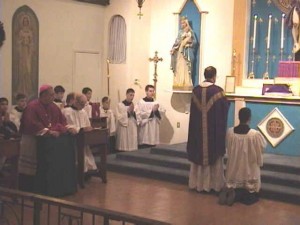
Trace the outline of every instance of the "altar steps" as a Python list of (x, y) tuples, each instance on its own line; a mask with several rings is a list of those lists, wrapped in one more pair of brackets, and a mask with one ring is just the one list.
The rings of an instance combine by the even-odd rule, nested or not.
[[(186, 143), (171, 145), (164, 145), (149, 149), (141, 149), (131, 152), (124, 152), (108, 156), (108, 170), (128, 174), (166, 181), (181, 184), (187, 185), (188, 183), (189, 168), (190, 164), (187, 159), (186, 148)], [(261, 196), (265, 198), (300, 204), (300, 157), (292, 157), (268, 154), (264, 154), (264, 165), (261, 171), (262, 178), (262, 183)]]
[(300, 205), (300, 189), (287, 186), (278, 185), (267, 183), (262, 183), (262, 186), (260, 196), (263, 198), (280, 201)]

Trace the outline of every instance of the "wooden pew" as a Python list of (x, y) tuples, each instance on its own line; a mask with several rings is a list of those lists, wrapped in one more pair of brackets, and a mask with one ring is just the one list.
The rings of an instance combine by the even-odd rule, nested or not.
[(77, 146), (78, 174), (78, 182), (81, 188), (84, 188), (84, 146), (89, 144), (90, 148), (96, 149), (100, 156), (100, 164), (98, 165), (97, 166), (99, 170), (99, 174), (95, 174), (100, 177), (105, 184), (107, 182), (106, 169), (106, 159), (108, 147), (109, 133), (108, 129), (104, 129), (94, 129), (91, 131), (86, 132), (82, 131), (81, 130), (77, 136)]
[(91, 126), (94, 128), (107, 128), (107, 117), (101, 117), (97, 118), (90, 118)]
[[(1, 171), (4, 176), (0, 178), (0, 184), (4, 186), (9, 188), (13, 188), (17, 189), (18, 187), (18, 162), (20, 151), (20, 139), (14, 139), (8, 140), (0, 139), (0, 157), (6, 157), (6, 161), (8, 162), (9, 166), (8, 170), (6, 172), (6, 168)], [(5, 173), (9, 172), (9, 174)]]

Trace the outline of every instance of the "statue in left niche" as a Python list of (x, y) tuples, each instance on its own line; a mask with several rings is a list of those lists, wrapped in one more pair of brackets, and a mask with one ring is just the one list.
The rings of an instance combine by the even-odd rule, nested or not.
[(3, 44), (5, 39), (5, 32), (3, 23), (0, 21), (0, 46), (1, 48)]

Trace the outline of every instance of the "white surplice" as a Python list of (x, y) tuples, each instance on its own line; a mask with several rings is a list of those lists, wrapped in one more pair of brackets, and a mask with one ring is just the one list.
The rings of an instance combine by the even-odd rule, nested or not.
[(137, 150), (138, 148), (137, 127), (137, 121), (133, 114), (129, 114), (128, 111), (128, 107), (130, 106), (124, 106), (126, 105), (122, 102), (121, 102), (117, 104), (116, 113), (117, 128), (116, 137), (116, 148), (117, 150), (126, 151), (130, 151)]
[(136, 113), (139, 126), (138, 137), (138, 141), (139, 145), (145, 144), (150, 145), (155, 145), (159, 144), (159, 127), (161, 120), (164, 116), (166, 110), (160, 106), (158, 110), (158, 111), (160, 115), (160, 119), (152, 110), (154, 105), (159, 103), (155, 101), (151, 102), (147, 102), (142, 99), (138, 102), (138, 103), (136, 107)]
[(18, 111), (16, 108), (17, 107), (13, 107), (10, 113), (10, 117), (9, 115), (11, 121), (15, 124), (19, 132), (20, 125), (20, 122), (23, 112)]
[(110, 132), (110, 136), (114, 136), (116, 132), (116, 123), (114, 114), (112, 110), (111, 109), (105, 110), (101, 105), (100, 108), (100, 118), (106, 117), (107, 119), (107, 126)]
[(240, 134), (234, 133), (234, 128), (229, 128), (227, 132), (226, 145), (228, 158), (226, 168), (226, 183), (227, 187), (238, 188), (244, 188), (251, 192), (258, 192), (261, 186), (261, 179), (260, 168), (263, 164), (263, 151), (266, 146), (266, 141), (260, 132), (251, 128), (247, 134)]
[(200, 166), (200, 165), (193, 163), (192, 162), (190, 166), (189, 181), (189, 187), (190, 189), (194, 189), (198, 191), (205, 191), (209, 192), (212, 189), (219, 192), (224, 185), (224, 174), (223, 161), (223, 157), (219, 157), (213, 165)]
[[(64, 108), (62, 111), (65, 117), (66, 117), (67, 123), (70, 127), (76, 129), (77, 133), (82, 128), (91, 126), (89, 118), (87, 113), (84, 109), (80, 110), (73, 109), (72, 107), (67, 107), (69, 108)], [(85, 160), (84, 172), (86, 172), (89, 170), (96, 170), (97, 168), (94, 157), (89, 147), (90, 146), (85, 146)]]
[(59, 108), (60, 109), (62, 110), (64, 107), (64, 103), (62, 102), (57, 102), (53, 101), (53, 103), (57, 105)]
[(92, 106), (88, 103), (90, 102), (87, 102), (84, 108), (84, 109), (88, 115), (88, 118), (92, 118)]

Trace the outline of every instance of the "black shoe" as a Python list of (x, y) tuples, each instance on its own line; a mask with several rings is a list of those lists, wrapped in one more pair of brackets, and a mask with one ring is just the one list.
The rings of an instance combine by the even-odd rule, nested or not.
[(218, 203), (221, 205), (225, 205), (226, 204), (227, 196), (227, 191), (228, 191), (227, 187), (223, 187), (225, 188), (222, 188), (221, 193), (220, 191)]
[(232, 206), (235, 201), (235, 190), (233, 188), (229, 188), (227, 194), (226, 204), (229, 206)]
[(84, 174), (84, 181), (86, 182), (90, 181), (90, 180), (92, 177), (92, 175), (87, 172)]

